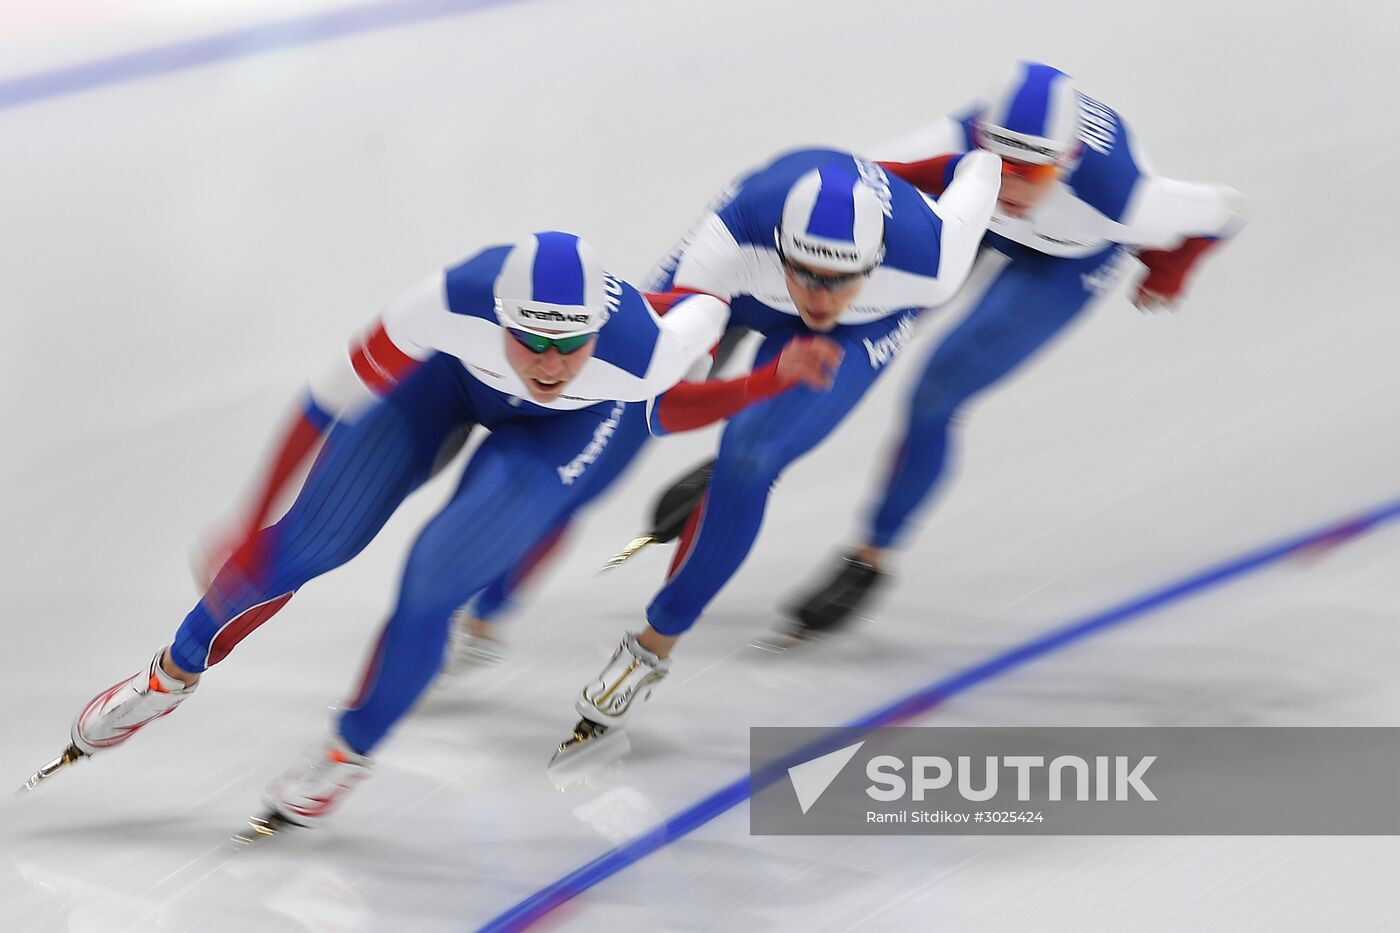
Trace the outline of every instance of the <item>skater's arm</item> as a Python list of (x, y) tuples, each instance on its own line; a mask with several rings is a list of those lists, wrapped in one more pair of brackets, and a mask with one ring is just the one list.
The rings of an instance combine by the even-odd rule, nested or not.
[(434, 300), (440, 307), (441, 274), (390, 306), (374, 326), (351, 341), (346, 351), (338, 355), (336, 362), (310, 381), (298, 407), (287, 418), (255, 475), (251, 490), (231, 525), (208, 546), (196, 564), (201, 583), (208, 581), (228, 554), (241, 550), (259, 530), (267, 525), (277, 505), (319, 447), (324, 436), (337, 421), (351, 417), (377, 397), (390, 391), (431, 353), (414, 339)]
[(939, 280), (946, 275), (961, 280), (967, 275), (967, 271), (991, 220), (991, 214), (997, 205), (997, 196), (1001, 191), (1001, 157), (980, 149), (957, 157), (950, 166), (952, 174), (944, 193), (934, 204), (934, 212), (942, 221), (941, 261), (938, 272)]
[(936, 197), (943, 195), (952, 179), (958, 164), (962, 157), (960, 154), (945, 154), (930, 158), (907, 162), (881, 161), (877, 163), (888, 172), (900, 178), (925, 193)]
[(648, 421), (651, 433), (656, 436), (696, 429), (729, 418), (747, 406), (778, 394), (784, 389), (777, 377), (778, 358), (767, 365), (736, 379), (681, 382), (648, 404)]
[(748, 374), (735, 379), (680, 383), (648, 404), (648, 422), (652, 433), (657, 436), (699, 428), (730, 417), (752, 404), (775, 396), (797, 384), (820, 390), (830, 389), (841, 360), (843, 350), (836, 341), (820, 336), (794, 337), (772, 361)]
[(980, 241), (990, 221), (1000, 189), (1001, 179), (1001, 160), (997, 155), (983, 150), (977, 150), (958, 157), (949, 164), (951, 175), (945, 192), (935, 203), (935, 212), (942, 218), (945, 242), (949, 237), (949, 226), (958, 228), (960, 238), (971, 240), (974, 245)]
[(438, 274), (390, 305), (375, 324), (354, 339), (333, 365), (311, 380), (298, 416), (283, 435), (261, 484), (250, 519), (253, 530), (262, 527), (279, 495), (318, 445), (320, 439), (336, 422), (352, 418), (378, 397), (382, 397), (410, 375), (433, 351), (431, 340), (431, 322), (435, 316), (445, 314), (442, 298), (442, 274)]
[(1147, 270), (1134, 295), (1134, 304), (1145, 310), (1173, 305), (1184, 292), (1187, 279), (1202, 256), (1241, 230), (1246, 222), (1246, 200), (1240, 193), (1226, 186), (1182, 182), (1163, 178), (1150, 178), (1143, 182), (1125, 222), (1127, 242), (1145, 246), (1137, 255)]
[(657, 342), (652, 361), (638, 391), (637, 400), (650, 400), (686, 379), (703, 379), (708, 374), (711, 350), (721, 340), (729, 318), (729, 307), (726, 301), (709, 294), (694, 292), (676, 293), (648, 294), (648, 304), (660, 310)]
[(404, 380), (429, 356), (439, 348), (440, 332), (452, 316), (445, 302), (443, 273), (439, 273), (427, 279), (389, 305), (369, 329), (351, 341), (346, 352), (338, 356), (333, 365), (311, 380), (309, 387), (310, 403), (319, 411), (327, 428), (336, 421), (349, 419)]
[(1225, 185), (1187, 182), (1161, 177), (1146, 176), (1137, 185), (1122, 220), (1121, 242), (1152, 249), (1172, 250), (1190, 238), (1228, 239), (1240, 231), (1247, 222), (1247, 201), (1241, 193)]
[(935, 202), (930, 200), (929, 207), (935, 218), (930, 218), (931, 235), (937, 237), (939, 261), (936, 278), (924, 278), (921, 293), (908, 302), (909, 306), (936, 307), (950, 300), (966, 279), (980, 243), (985, 235), (1000, 190), (1001, 162), (997, 155), (977, 149), (959, 158), (945, 193)]

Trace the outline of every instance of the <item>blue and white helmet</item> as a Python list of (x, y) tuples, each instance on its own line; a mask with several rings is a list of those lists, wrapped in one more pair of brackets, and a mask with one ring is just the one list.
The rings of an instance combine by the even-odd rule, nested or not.
[(805, 265), (829, 269), (845, 273), (870, 271), (882, 261), (884, 253), (884, 209), (875, 190), (858, 176), (853, 169), (837, 164), (813, 169), (802, 176), (789, 191), (785, 199), (777, 239), (780, 254), (786, 259)]
[(503, 325), (555, 337), (596, 333), (609, 318), (606, 294), (607, 275), (592, 248), (577, 235), (556, 231), (537, 232), (514, 244), (494, 284), (496, 313)]
[(990, 97), (991, 102), (978, 119), (976, 129), (978, 146), (1008, 159), (1034, 164), (1064, 163), (1073, 159), (1078, 150), (1079, 98), (1073, 79), (1068, 75), (1048, 65), (1030, 62), (1017, 62), (1010, 76)]

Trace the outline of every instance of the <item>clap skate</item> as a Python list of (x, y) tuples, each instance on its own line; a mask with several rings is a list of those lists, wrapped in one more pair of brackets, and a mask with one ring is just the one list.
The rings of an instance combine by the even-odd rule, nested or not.
[(835, 573), (827, 582), (787, 609), (790, 617), (788, 625), (773, 635), (754, 639), (750, 644), (757, 648), (779, 652), (817, 641), (846, 627), (862, 607), (867, 605), (874, 592), (889, 576), (851, 554), (842, 557)]
[(568, 739), (561, 744), (551, 759), (549, 767), (624, 754), (627, 749), (626, 737), (621, 728), (630, 714), (634, 701), (648, 699), (655, 687), (669, 672), (671, 664), (641, 647), (634, 634), (628, 633), (600, 675), (584, 687), (575, 705), (581, 718)]
[(70, 744), (57, 758), (37, 770), (16, 792), (15, 796), (20, 796), (36, 788), (42, 781), (46, 780), (60, 770), (71, 765), (84, 758), (89, 756), (75, 745)]
[(288, 827), (313, 827), (327, 817), (351, 789), (369, 775), (373, 760), (350, 749), (336, 733), (327, 739), (309, 748), (299, 762), (268, 786), (262, 799), (266, 809), (260, 814), (249, 819), (249, 828), (232, 837), (234, 842), (247, 845), (276, 835)]
[(668, 543), (680, 536), (689, 517), (705, 496), (714, 466), (714, 459), (700, 465), (674, 482), (659, 496), (654, 506), (651, 529), (633, 540), (606, 563), (600, 572), (606, 572), (620, 566), (640, 551), (655, 543)]
[(20, 787), (18, 794), (30, 791), (59, 771), (100, 751), (115, 747), (125, 742), (145, 725), (170, 713), (194, 691), (196, 684), (187, 685), (166, 673), (160, 666), (163, 649), (153, 659), (147, 668), (114, 685), (93, 698), (75, 718), (70, 734), (71, 742), (59, 757), (38, 770)]
[(491, 635), (482, 634), (473, 627), (475, 619), (469, 612), (459, 611), (453, 615), (441, 672), (450, 676), (458, 676), (472, 669), (495, 666), (506, 659), (506, 651), (501, 640)]

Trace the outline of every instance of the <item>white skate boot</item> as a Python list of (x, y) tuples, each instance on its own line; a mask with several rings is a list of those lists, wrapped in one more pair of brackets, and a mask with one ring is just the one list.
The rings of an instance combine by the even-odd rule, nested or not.
[(571, 736), (557, 749), (551, 765), (574, 757), (586, 747), (595, 747), (606, 734), (617, 735), (630, 714), (634, 701), (648, 699), (656, 685), (670, 672), (670, 659), (663, 660), (640, 646), (634, 634), (628, 633), (600, 675), (584, 687), (575, 705), (581, 718)]
[(197, 684), (188, 685), (164, 672), (160, 665), (163, 648), (145, 669), (114, 685), (90, 700), (75, 718), (70, 731), (71, 744), (59, 757), (36, 772), (21, 788), (21, 792), (31, 790), (59, 770), (96, 753), (122, 744), (147, 724), (172, 712), (193, 692)]
[(160, 663), (163, 651), (158, 652), (146, 669), (118, 683), (92, 699), (76, 717), (71, 730), (72, 744), (87, 755), (120, 745), (147, 724), (172, 712), (195, 690), (197, 684), (188, 685), (164, 672)]
[(442, 672), (450, 676), (459, 676), (473, 669), (490, 667), (501, 663), (506, 657), (505, 647), (499, 638), (482, 633), (474, 627), (475, 618), (466, 612), (459, 612), (453, 615)]
[(247, 833), (234, 837), (236, 841), (250, 842), (257, 838), (273, 835), (288, 825), (307, 827), (316, 825), (331, 813), (350, 790), (370, 773), (373, 760), (350, 749), (334, 731), (328, 738), (308, 748), (297, 763), (269, 785), (264, 793), (263, 802), (267, 808), (263, 815), (250, 819), (251, 835)]

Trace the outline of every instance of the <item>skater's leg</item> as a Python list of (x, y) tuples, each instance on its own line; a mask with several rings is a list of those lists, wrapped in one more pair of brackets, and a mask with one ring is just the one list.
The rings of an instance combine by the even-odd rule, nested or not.
[(494, 580), (475, 599), (471, 607), (474, 618), (488, 624), (499, 620), (515, 606), (517, 593), (525, 586), (537, 580), (558, 555), (574, 518), (599, 497), (613, 488), (635, 461), (650, 436), (646, 423), (644, 403), (629, 403), (617, 430), (609, 441), (609, 456), (589, 470), (589, 474), (581, 479), (581, 491), (559, 523), (536, 542), (519, 562)]
[(349, 747), (368, 755), (400, 718), (407, 713), (439, 668), (452, 612), (472, 594), (503, 573), (566, 514), (587, 487), (583, 480), (613, 454), (611, 444), (626, 413), (624, 402), (512, 424), (495, 431), (474, 455), (471, 469), (451, 501), (426, 527), (409, 552), (397, 603), (362, 678), (359, 694), (340, 717), (339, 730)]
[[(670, 578), (647, 609), (648, 622), (659, 636), (678, 636), (690, 626), (745, 559), (760, 528), (770, 489), (786, 467), (826, 438), (854, 408), (909, 336), (913, 316), (902, 316), (877, 328), (865, 327), (835, 332), (834, 336), (845, 345), (845, 355), (832, 386), (827, 392), (797, 387), (737, 414), (724, 429), (708, 492), (695, 519), (693, 534), (684, 534)], [(782, 347), (786, 334), (764, 342), (758, 365)]]
[(613, 487), (635, 461), (650, 436), (646, 422), (645, 403), (629, 403), (608, 443), (607, 456), (599, 460), (577, 481), (579, 489), (558, 522), (529, 547), (524, 556), (480, 591), (469, 604), (454, 614), (445, 666), (445, 672), (456, 674), (474, 666), (496, 663), (505, 656), (495, 629), (518, 604), (518, 595), (522, 589), (538, 580), (557, 557), (575, 516)]
[(149, 666), (94, 698), (79, 713), (72, 726), (73, 745), (87, 754), (119, 745), (146, 724), (169, 713), (192, 692), (198, 674), (223, 657), (238, 642), (282, 606), (300, 584), (358, 554), (401, 500), (425, 478), (443, 441), (467, 416), (454, 395), (442, 393), (442, 365), (433, 360), (354, 422), (335, 427), (287, 517), (260, 534), (263, 558), (257, 573), (244, 573), (243, 564), (231, 559), (220, 572), (210, 590), (183, 623), (169, 652), (163, 650)]
[(517, 607), (519, 591), (537, 578), (555, 558), (567, 535), (572, 519), (571, 515), (549, 530), (522, 556), (521, 560), (501, 574), (477, 595), (471, 605), (471, 615), (485, 626), (499, 622)]
[[(912, 314), (840, 332), (834, 336), (846, 346), (843, 361), (829, 391), (796, 387), (735, 415), (724, 431), (707, 495), (682, 534), (671, 576), (647, 609), (647, 626), (640, 634), (626, 636), (604, 671), (586, 686), (575, 704), (583, 721), (556, 757), (566, 756), (598, 735), (598, 730), (623, 724), (636, 698), (646, 696), (667, 671), (672, 647), (743, 562), (759, 531), (771, 486), (790, 463), (810, 450), (838, 426), (904, 344), (912, 328)], [(756, 365), (761, 365), (781, 350), (791, 333), (771, 334), (760, 350)]]
[(970, 312), (934, 349), (907, 404), (905, 427), (880, 500), (872, 512), (863, 542), (839, 560), (836, 570), (820, 586), (801, 597), (789, 610), (798, 622), (797, 634), (805, 635), (838, 629), (866, 604), (884, 577), (887, 549), (895, 544), (938, 483), (946, 468), (954, 421), (967, 402), (1017, 370), (1067, 328), (1087, 306), (1103, 284), (1102, 271), (1115, 262), (1116, 248), (1082, 260), (1064, 260), (1020, 249), (1009, 262), (998, 253), (984, 252), (984, 257), (1005, 263)]
[(530, 582), (543, 567), (551, 563), (560, 550), (570, 524), (567, 518), (542, 536), (517, 563), (501, 574), (465, 604), (453, 611), (442, 669), (443, 673), (454, 676), (462, 674), (473, 668), (491, 666), (506, 660), (506, 650), (500, 631), (503, 622), (518, 606), (517, 593)]
[(385, 398), (351, 422), (335, 426), (293, 505), (281, 520), (258, 534), (253, 550), (260, 556), (252, 574), (239, 561), (230, 558), (215, 578), (209, 590), (182, 623), (167, 656), (181, 673), (197, 674), (223, 659), (239, 642), (279, 610), (303, 584), (349, 561), (367, 546), (404, 499), (428, 479), (446, 444), (459, 444), (462, 425), (469, 423), (470, 413), (457, 387), (456, 360), (442, 355), (428, 362)]
[(905, 427), (884, 493), (871, 518), (867, 544), (879, 550), (893, 545), (913, 514), (924, 504), (943, 473), (948, 454), (951, 422), (962, 406), (978, 394), (1012, 374), (1065, 329), (1087, 305), (1093, 295), (1079, 281), (1080, 272), (1069, 275), (1064, 261), (1036, 255), (1008, 263), (964, 320), (940, 342), (928, 360), (907, 406)]

